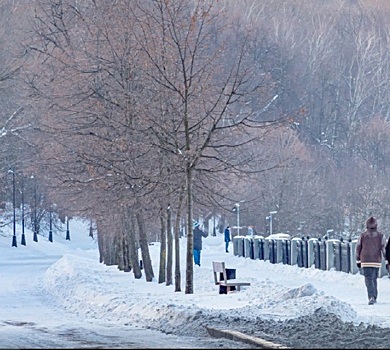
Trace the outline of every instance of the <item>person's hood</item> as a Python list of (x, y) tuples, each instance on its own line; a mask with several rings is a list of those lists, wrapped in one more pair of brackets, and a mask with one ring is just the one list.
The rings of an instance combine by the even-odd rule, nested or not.
[(367, 218), (366, 224), (366, 228), (369, 229), (377, 229), (377, 220), (373, 217), (371, 216), (368, 220)]

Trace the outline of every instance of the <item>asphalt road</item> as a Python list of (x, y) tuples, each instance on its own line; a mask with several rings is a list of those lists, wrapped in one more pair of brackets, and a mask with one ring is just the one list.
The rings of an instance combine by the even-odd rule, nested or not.
[(54, 255), (33, 256), (21, 259), (15, 253), (15, 257), (0, 257), (0, 349), (57, 349), (61, 348), (116, 349), (142, 348), (147, 349), (179, 348), (204, 349), (233, 348), (231, 349), (251, 348), (251, 346), (243, 343), (226, 339), (218, 339), (211, 337), (185, 337), (166, 334), (153, 330), (138, 328), (133, 325), (105, 321), (94, 318), (86, 318), (82, 315), (72, 314), (66, 310), (54, 305), (59, 304), (45, 293), (40, 286), (40, 280), (49, 266), (61, 257)]
[(70, 325), (65, 324), (60, 327), (42, 327), (38, 324), (7, 321), (2, 320), (0, 326), (0, 349), (76, 349), (132, 349), (167, 349), (171, 348), (178, 349), (212, 349), (229, 348), (233, 349), (254, 348), (256, 347), (243, 343), (225, 339), (182, 337), (168, 335), (155, 331), (130, 327), (114, 325), (90, 325), (74, 327)]

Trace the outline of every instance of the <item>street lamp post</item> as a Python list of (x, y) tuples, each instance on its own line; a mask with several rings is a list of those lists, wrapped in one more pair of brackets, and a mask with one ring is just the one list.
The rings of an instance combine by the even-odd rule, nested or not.
[(245, 202), (245, 200), (241, 200), (240, 202), (239, 200), (239, 203), (236, 203), (235, 204), (232, 210), (234, 212), (236, 212), (237, 216), (237, 234), (239, 237), (240, 225), (240, 217), (239, 219), (240, 211), (240, 204), (238, 204), (241, 203)]
[(236, 203), (237, 209), (237, 234), (239, 237), (240, 223), (239, 218), (240, 208), (240, 204), (238, 203)]
[(66, 240), (70, 240), (70, 236), (69, 225), (69, 217), (67, 217), (67, 225), (66, 236)]
[(22, 219), (21, 217), (22, 223), (22, 231), (21, 244), (25, 246), (26, 246), (25, 231), (24, 211), (24, 188), (23, 175), (21, 178), (21, 213)]
[(237, 219), (237, 236), (239, 236), (240, 225), (239, 222), (239, 214), (240, 204), (238, 203), (237, 202), (234, 206), (233, 211), (237, 212), (236, 213)]
[(49, 241), (52, 242), (53, 242), (52, 224), (52, 209), (50, 206), (49, 217)]
[(16, 192), (15, 181), (15, 175), (14, 171), (10, 169), (9, 172), (10, 173), (12, 174), (12, 178), (13, 194), (13, 230), (12, 247), (17, 247), (16, 232), (16, 197), (15, 190)]
[(335, 230), (331, 229), (328, 229), (326, 232), (326, 234), (325, 239), (329, 238), (329, 234), (333, 232)]
[(36, 242), (38, 242), (37, 228), (37, 187), (36, 180), (34, 177), (34, 175), (31, 175), (31, 177), (34, 181), (34, 227), (33, 240)]
[(273, 215), (274, 215), (278, 212), (276, 211), (271, 211), (270, 213), (269, 211), (269, 216), (266, 218), (270, 220), (270, 235), (272, 235), (273, 231)]

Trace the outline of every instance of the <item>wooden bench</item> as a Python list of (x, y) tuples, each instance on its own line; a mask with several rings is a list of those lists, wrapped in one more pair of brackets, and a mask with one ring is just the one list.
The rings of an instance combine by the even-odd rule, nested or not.
[(225, 266), (225, 262), (212, 262), (213, 266), (213, 270), (215, 285), (218, 285), (220, 288), (219, 294), (226, 294), (231, 291), (235, 290), (240, 291), (240, 286), (250, 286), (250, 282), (244, 282), (236, 280), (236, 269), (227, 269)]

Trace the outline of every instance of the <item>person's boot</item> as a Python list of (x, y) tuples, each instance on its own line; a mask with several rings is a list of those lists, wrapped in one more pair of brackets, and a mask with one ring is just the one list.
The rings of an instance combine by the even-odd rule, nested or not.
[(370, 297), (369, 300), (368, 304), (371, 305), (373, 305), (375, 302), (375, 298), (374, 297)]

